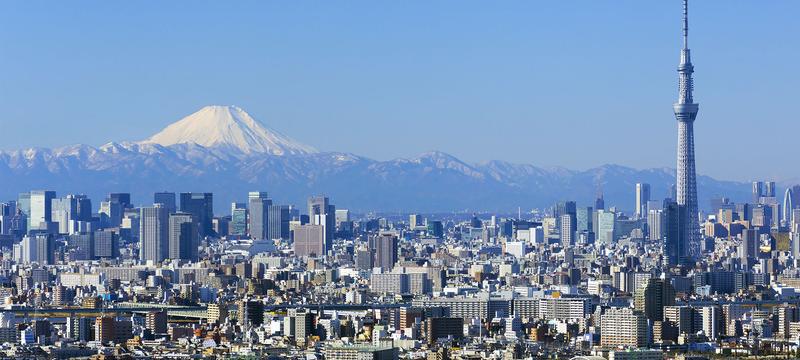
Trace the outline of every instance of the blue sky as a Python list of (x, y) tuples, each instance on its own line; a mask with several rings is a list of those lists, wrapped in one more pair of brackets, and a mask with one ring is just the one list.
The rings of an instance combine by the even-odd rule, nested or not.
[[(582, 169), (610, 162), (639, 168), (674, 166), (676, 126), (670, 107), (676, 97), (681, 1), (452, 1), (170, 1), (109, 2), (105, 1), (0, 1), (0, 149), (80, 143), (99, 145), (111, 140), (139, 140), (207, 104), (237, 104), (271, 127), (322, 150), (346, 151), (378, 159), (413, 156), (434, 148), (474, 162), (493, 159)], [(690, 3), (691, 40), (696, 73), (696, 99), (701, 105), (696, 127), (698, 173), (731, 179), (800, 177), (800, 169), (789, 164), (800, 128), (796, 106), (800, 81), (799, 2), (794, 0), (751, 1), (707, 0)]]

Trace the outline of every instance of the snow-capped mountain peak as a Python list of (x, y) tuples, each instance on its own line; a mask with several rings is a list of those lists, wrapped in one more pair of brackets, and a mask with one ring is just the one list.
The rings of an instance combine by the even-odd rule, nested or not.
[(235, 150), (247, 154), (262, 153), (274, 155), (285, 155), (308, 154), (318, 152), (313, 147), (303, 144), (263, 125), (238, 106), (207, 106), (194, 113), (168, 126), (158, 133), (143, 141), (142, 143), (153, 143), (165, 146), (180, 144), (196, 144), (209, 148), (215, 148)]

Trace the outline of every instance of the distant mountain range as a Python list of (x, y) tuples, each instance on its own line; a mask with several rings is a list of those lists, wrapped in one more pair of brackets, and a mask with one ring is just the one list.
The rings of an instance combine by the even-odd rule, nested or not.
[[(655, 198), (663, 198), (674, 181), (674, 169), (660, 168), (639, 170), (617, 165), (606, 165), (583, 171), (542, 167), (498, 161), (475, 164), (467, 163), (443, 152), (429, 152), (412, 159), (378, 161), (348, 153), (318, 151), (266, 127), (236, 106), (209, 106), (168, 126), (160, 132), (141, 142), (108, 143), (99, 147), (76, 145), (53, 149), (35, 148), (0, 152), (0, 199), (15, 199), (18, 192), (34, 189), (51, 189), (63, 193), (86, 193), (98, 202), (110, 192), (130, 192), (137, 204), (151, 204), (153, 192), (168, 190), (178, 192), (191, 191), (214, 192), (216, 212), (226, 214), (232, 201), (245, 201), (248, 191), (265, 190), (278, 202), (304, 206), (307, 196), (327, 193), (339, 207), (359, 211), (490, 211), (513, 212), (519, 207), (523, 209), (547, 207), (560, 200), (570, 199), (590, 206), (601, 188), (608, 206), (633, 209), (635, 182), (650, 182)], [(750, 199), (750, 187), (746, 183), (716, 180), (705, 176), (698, 176), (698, 189), (701, 209), (708, 206), (708, 199), (723, 195), (739, 201)]]

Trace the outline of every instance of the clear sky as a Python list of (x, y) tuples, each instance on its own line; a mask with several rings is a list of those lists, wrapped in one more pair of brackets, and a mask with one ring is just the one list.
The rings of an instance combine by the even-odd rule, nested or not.
[[(640, 168), (674, 166), (677, 129), (670, 105), (676, 99), (681, 7), (680, 0), (574, 1), (138, 1), (0, 1), (0, 150), (32, 146), (52, 147), (77, 143), (99, 145), (109, 141), (138, 140), (208, 104), (237, 104), (269, 126), (322, 150), (350, 152), (378, 159), (410, 157), (429, 150), (441, 150), (473, 163), (492, 159), (582, 169), (611, 162)], [(698, 173), (729, 179), (800, 177), (800, 168), (793, 165), (800, 125), (797, 108), (800, 79), (800, 0), (704, 0), (690, 2), (690, 44), (696, 69), (696, 99), (701, 105), (695, 128)]]

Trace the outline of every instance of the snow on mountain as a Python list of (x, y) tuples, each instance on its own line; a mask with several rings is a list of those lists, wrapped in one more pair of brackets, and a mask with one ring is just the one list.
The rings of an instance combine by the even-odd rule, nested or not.
[(178, 144), (196, 144), (209, 148), (234, 150), (246, 154), (264, 153), (274, 155), (292, 155), (316, 153), (317, 149), (301, 143), (264, 126), (239, 107), (233, 106), (206, 106), (198, 111), (168, 126), (158, 133), (140, 143), (144, 144), (151, 143), (167, 146)]
[[(217, 211), (225, 211), (225, 204), (240, 200), (250, 190), (268, 190), (282, 203), (303, 204), (309, 195), (324, 193), (334, 197), (336, 203), (353, 210), (416, 211), (442, 211), (458, 209), (497, 210), (550, 206), (556, 201), (572, 199), (584, 204), (592, 202), (599, 187), (603, 189), (607, 203), (632, 209), (635, 183), (640, 181), (651, 183), (654, 198), (664, 197), (674, 180), (675, 169), (635, 169), (617, 165), (606, 165), (582, 171), (494, 161), (476, 164), (465, 162), (449, 154), (433, 151), (414, 158), (378, 161), (352, 154), (336, 152), (319, 152), (265, 127), (239, 108), (232, 106), (209, 106), (167, 127), (159, 133), (142, 142), (111, 142), (98, 147), (75, 145), (52, 149), (32, 148), (0, 152), (0, 200), (12, 199), (20, 192), (35, 189), (51, 189), (63, 193), (85, 193), (98, 200), (113, 192), (129, 192), (142, 203), (147, 203), (154, 191), (213, 191)], [(703, 208), (710, 197), (725, 195), (736, 201), (750, 198), (749, 184), (717, 180), (700, 175), (697, 182)]]

